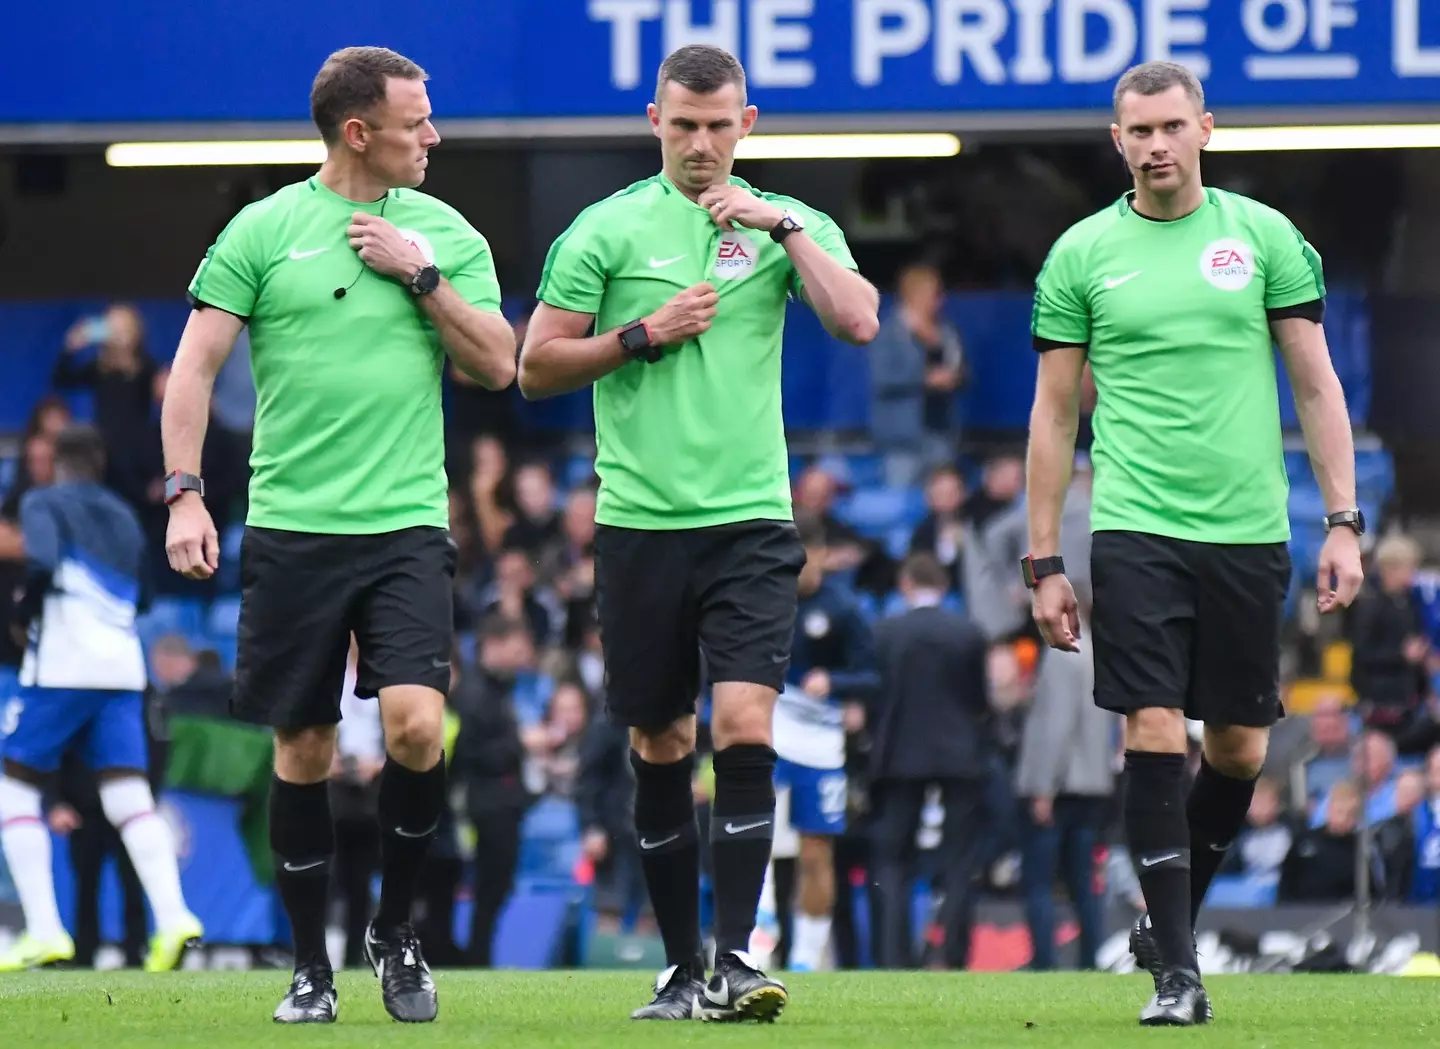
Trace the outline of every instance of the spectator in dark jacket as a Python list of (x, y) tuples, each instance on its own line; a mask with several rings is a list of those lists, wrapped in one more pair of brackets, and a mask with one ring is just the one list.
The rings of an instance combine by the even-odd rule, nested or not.
[(1397, 776), (1395, 792), (1395, 816), (1378, 824), (1373, 831), (1374, 846), (1381, 876), (1374, 887), (1374, 895), (1383, 900), (1401, 902), (1409, 896), (1415, 872), (1415, 812), (1426, 800), (1426, 776), (1419, 769), (1407, 769)]
[(1420, 549), (1413, 539), (1394, 535), (1379, 542), (1374, 557), (1379, 576), (1363, 589), (1349, 617), (1353, 650), (1351, 681), (1359, 700), (1359, 708), (1367, 726), (1395, 735), (1408, 727), (1426, 689), (1425, 663), (1431, 651), (1415, 591), (1415, 581), (1420, 561)]
[(910, 608), (876, 626), (875, 641), (881, 685), (865, 716), (871, 730), (872, 859), (877, 900), (877, 962), (883, 968), (907, 968), (912, 965), (909, 915), (916, 854), (915, 841), (928, 788), (938, 783), (945, 812), (942, 844), (945, 896), (940, 921), (945, 934), (944, 960), (951, 969), (965, 967), (970, 939), (966, 925), (973, 879), (984, 851), (980, 833), (991, 746), (986, 640), (967, 619), (939, 607), (947, 590), (949, 575), (932, 556), (920, 554), (908, 557), (900, 573), (900, 590)]
[(964, 385), (967, 373), (964, 348), (958, 329), (944, 316), (944, 286), (938, 270), (920, 262), (903, 268), (897, 279), (897, 304), (884, 320), (868, 354), (871, 387), (870, 428), (875, 447), (884, 456), (886, 483), (897, 488), (917, 483), (926, 467), (954, 462), (960, 435), (956, 393)]
[(647, 897), (633, 821), (634, 781), (629, 759), (629, 731), (602, 715), (591, 719), (582, 742), (575, 798), (583, 831), (583, 850), (620, 915), (620, 933), (628, 939), (619, 948), (622, 960), (631, 960), (634, 945), (630, 943)]
[(499, 913), (512, 890), (518, 866), (521, 824), (530, 799), (521, 780), (525, 753), (514, 708), (513, 693), (516, 675), (532, 658), (529, 628), (523, 620), (496, 616), (482, 623), (478, 671), (464, 671), (449, 700), (461, 723), (451, 767), (452, 778), (463, 791), (465, 808), (476, 833), (474, 907), (468, 958), (471, 965), (487, 968), (491, 963), (494, 932)]
[(1324, 826), (1303, 831), (1295, 840), (1282, 866), (1277, 898), (1280, 903), (1308, 902), (1332, 902), (1352, 898), (1355, 891), (1355, 859), (1362, 799), (1358, 789), (1351, 781), (1341, 781), (1331, 791)]

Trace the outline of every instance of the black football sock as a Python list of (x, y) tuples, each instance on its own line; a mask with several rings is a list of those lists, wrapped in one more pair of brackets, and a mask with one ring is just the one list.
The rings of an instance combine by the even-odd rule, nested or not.
[(772, 748), (762, 744), (736, 744), (714, 753), (715, 792), (710, 825), (716, 920), (716, 955), (734, 951), (747, 951), (773, 843), (775, 807), (774, 769), (777, 756)]
[(291, 925), (296, 964), (319, 964), (329, 968), (325, 921), (335, 840), (327, 783), (295, 784), (272, 777), (269, 803), (269, 834), (278, 892)]
[(1124, 819), (1131, 857), (1147, 906), (1149, 921), (1163, 966), (1197, 969), (1193, 943), (1193, 928), (1190, 919), (1190, 863), (1189, 830), (1185, 815), (1185, 756), (1178, 754), (1126, 751), (1126, 766), (1128, 777), (1124, 807)]
[(1237, 779), (1219, 773), (1202, 757), (1200, 769), (1189, 795), (1187, 807), (1191, 855), (1191, 921), (1194, 926), (1211, 882), (1235, 837), (1245, 824), (1258, 777), (1249, 779)]
[(446, 804), (446, 770), (443, 756), (432, 768), (423, 772), (415, 772), (388, 756), (380, 774), (377, 805), (380, 830), (382, 867), (381, 895), (374, 923), (380, 935), (385, 936), (409, 921), (417, 881)]
[(667, 965), (688, 967), (696, 978), (704, 977), (699, 918), (700, 901), (699, 882), (700, 867), (699, 834), (692, 785), (696, 761), (693, 753), (672, 764), (650, 764), (632, 750), (629, 757), (636, 781), (634, 820), (645, 882), (666, 952)]

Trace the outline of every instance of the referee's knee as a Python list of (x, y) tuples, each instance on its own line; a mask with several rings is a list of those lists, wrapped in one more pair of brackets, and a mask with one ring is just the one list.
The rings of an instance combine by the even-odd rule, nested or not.
[(1186, 727), (1183, 712), (1179, 709), (1160, 707), (1148, 707), (1131, 712), (1126, 718), (1125, 745), (1127, 750), (1154, 753), (1185, 753), (1187, 749)]
[(1240, 726), (1215, 727), (1207, 726), (1205, 731), (1204, 748), (1205, 761), (1216, 771), (1226, 777), (1243, 780), (1253, 780), (1260, 775), (1268, 752), (1268, 729)]
[(725, 682), (715, 684), (712, 701), (711, 732), (717, 750), (740, 744), (772, 745), (775, 691), (764, 686), (747, 682)]
[(695, 716), (686, 716), (666, 726), (655, 728), (630, 728), (630, 740), (632, 749), (645, 762), (655, 765), (668, 765), (677, 763), (695, 750), (697, 729)]

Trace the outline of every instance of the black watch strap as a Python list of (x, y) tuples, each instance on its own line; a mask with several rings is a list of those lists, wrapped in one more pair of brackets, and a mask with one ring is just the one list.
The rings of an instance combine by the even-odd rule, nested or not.
[(1034, 589), (1040, 580), (1048, 576), (1064, 574), (1065, 570), (1063, 557), (1057, 555), (1037, 559), (1028, 555), (1021, 559), (1022, 577), (1027, 588)]
[(1352, 508), (1327, 515), (1325, 519), (1325, 527), (1327, 532), (1337, 527), (1349, 527), (1358, 535), (1364, 535), (1366, 530), (1366, 524), (1363, 512), (1357, 508)]
[(624, 325), (619, 332), (619, 338), (622, 348), (626, 355), (632, 359), (653, 363), (659, 360), (663, 355), (663, 348), (652, 343), (648, 329), (641, 318)]
[(187, 491), (193, 491), (204, 497), (204, 483), (202, 477), (179, 471), (173, 471), (165, 477), (164, 501), (167, 506), (175, 502)]

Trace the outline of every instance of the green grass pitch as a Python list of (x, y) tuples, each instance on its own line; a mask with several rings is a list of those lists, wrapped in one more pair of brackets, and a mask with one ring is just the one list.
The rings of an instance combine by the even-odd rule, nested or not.
[(591, 971), (551, 972), (437, 972), (441, 1015), (434, 1025), (395, 1025), (382, 1010), (376, 980), (366, 971), (339, 974), (339, 1022), (331, 1027), (280, 1028), (269, 1017), (287, 983), (285, 972), (184, 972), (155, 977), (137, 973), (43, 972), (0, 976), (0, 1045), (41, 1049), (88, 1049), (289, 1046), (423, 1046), (427, 1048), (494, 1046), (516, 1049), (782, 1045), (792, 1049), (916, 1049), (923, 1046), (1121, 1049), (1164, 1042), (1269, 1049), (1436, 1046), (1440, 1041), (1440, 985), (1429, 979), (1356, 976), (1218, 976), (1207, 981), (1218, 1014), (1214, 1025), (1191, 1030), (1139, 1029), (1135, 1017), (1151, 991), (1148, 977), (1095, 974), (1002, 974), (879, 973), (788, 975), (792, 1003), (775, 1026), (631, 1022), (627, 1013), (648, 998), (646, 974)]

